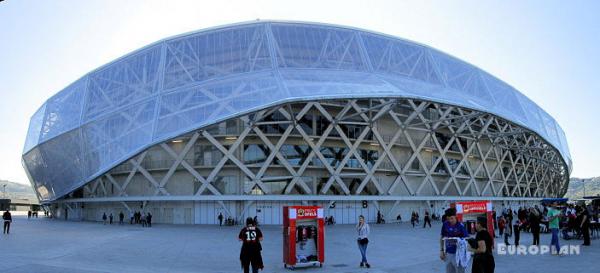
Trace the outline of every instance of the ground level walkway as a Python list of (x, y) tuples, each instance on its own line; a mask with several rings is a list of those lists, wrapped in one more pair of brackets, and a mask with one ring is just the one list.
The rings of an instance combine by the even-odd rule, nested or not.
[[(43, 218), (28, 220), (26, 216), (19, 215), (14, 217), (10, 235), (0, 235), (0, 272), (70, 273), (79, 272), (224, 272), (228, 273), (241, 272), (238, 259), (240, 244), (236, 238), (240, 227), (165, 225), (154, 225), (151, 229), (139, 226), (82, 222), (68, 222)], [(443, 265), (438, 256), (440, 223), (436, 221), (432, 229), (413, 228), (408, 224), (371, 225), (371, 233), (368, 256), (372, 269), (359, 269), (360, 254), (357, 248), (353, 226), (347, 225), (328, 226), (326, 230), (325, 268), (297, 269), (293, 272), (365, 272), (378, 273), (423, 272), (443, 272)], [(600, 240), (594, 240), (591, 247), (581, 247), (581, 254), (558, 257), (547, 254), (535, 256), (496, 255), (496, 272), (579, 272), (598, 272), (600, 265)], [(282, 259), (282, 226), (261, 226), (265, 235), (263, 255), (266, 267), (264, 272), (292, 272), (283, 268)], [(531, 242), (531, 234), (522, 232), (521, 242), (528, 246)], [(543, 244), (550, 244), (549, 234), (543, 234), (541, 239)], [(562, 244), (580, 245), (582, 241), (561, 241)]]

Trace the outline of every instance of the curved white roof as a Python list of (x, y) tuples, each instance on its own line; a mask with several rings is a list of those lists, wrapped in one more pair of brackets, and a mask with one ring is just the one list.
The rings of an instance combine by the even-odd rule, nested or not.
[(23, 163), (32, 183), (43, 201), (50, 201), (67, 194), (148, 147), (190, 131), (256, 110), (291, 101), (342, 98), (363, 98), (384, 97), (415, 98), (474, 109), (500, 116), (536, 133), (559, 151), (570, 171), (571, 160), (564, 132), (551, 116), (516, 89), (474, 66), (427, 46), (382, 34), (346, 27), (312, 23), (257, 21), (202, 30), (162, 40), (122, 57), (87, 74), (46, 101), (32, 117), (24, 148)]

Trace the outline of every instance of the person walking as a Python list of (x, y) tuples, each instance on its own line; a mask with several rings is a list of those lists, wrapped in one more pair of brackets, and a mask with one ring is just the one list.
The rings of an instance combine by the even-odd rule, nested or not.
[(32, 212), (33, 211), (29, 210), (27, 216), (28, 214), (28, 221), (32, 216)]
[(359, 219), (359, 222), (356, 227), (358, 235), (357, 242), (362, 258), (360, 265), (360, 267), (367, 266), (365, 267), (370, 268), (370, 265), (367, 260), (366, 254), (368, 243), (369, 243), (368, 236), (370, 232), (370, 228), (368, 224), (369, 223), (366, 223), (363, 215), (360, 215), (358, 221)]
[(149, 227), (151, 227), (152, 221), (152, 214), (149, 212), (148, 211), (146, 218), (148, 228)]
[(139, 220), (142, 226), (142, 227), (146, 227), (147, 225), (147, 217), (141, 212), (138, 213), (138, 216), (141, 219)]
[(130, 220), (130, 224), (131, 226), (134, 222), (134, 215), (133, 211), (130, 210), (129, 212)]
[(504, 242), (506, 246), (510, 245), (509, 241), (509, 237), (513, 236), (512, 235), (513, 228), (508, 225), (510, 225), (508, 221), (507, 222), (506, 227), (504, 229)]
[(510, 207), (507, 211), (505, 218), (506, 222), (506, 230), (511, 232), (509, 233), (512, 234), (512, 228), (513, 212), (511, 208)]
[(520, 233), (522, 225), (522, 223), (520, 219), (517, 219), (514, 224), (513, 227), (514, 241), (514, 245), (517, 246), (519, 245), (520, 237)]
[(497, 214), (495, 210), (492, 211), (492, 216), (494, 227), (494, 229), (498, 229), (497, 220)]
[(264, 266), (261, 255), (262, 247), (260, 242), (263, 240), (263, 235), (261, 231), (255, 224), (253, 218), (249, 217), (246, 220), (246, 227), (242, 228), (237, 238), (242, 242), (240, 253), (240, 260), (242, 269), (244, 273), (250, 273), (250, 266), (252, 269), (252, 273), (258, 273), (259, 269), (264, 269)]
[(107, 217), (106, 213), (103, 213), (102, 220), (103, 220), (103, 224), (106, 225), (107, 221)]
[(109, 224), (112, 225), (113, 221), (113, 215), (114, 214), (110, 213), (109, 218)]
[(417, 220), (416, 219), (416, 212), (413, 211), (411, 214), (411, 222), (413, 229), (415, 226), (415, 224)]
[(555, 250), (551, 253), (554, 255), (560, 255), (559, 229), (559, 225), (561, 215), (561, 211), (557, 208), (558, 204), (557, 202), (553, 202), (548, 210), (547, 218), (548, 218), (549, 225), (549, 229), (550, 229), (552, 234), (551, 245), (555, 247)]
[(498, 225), (499, 235), (501, 238), (504, 234), (506, 223), (505, 219), (503, 215), (501, 215), (498, 221)]
[(222, 226), (223, 218), (224, 218), (221, 212), (220, 212), (217, 218), (218, 218), (219, 224), (219, 226)]
[(468, 237), (468, 233), (463, 223), (459, 222), (456, 217), (456, 208), (451, 208), (446, 210), (444, 215), (446, 220), (443, 223), (441, 231), (440, 244), (440, 259), (446, 263), (445, 273), (464, 273), (465, 269), (456, 263), (457, 240), (452, 238), (464, 238)]
[(529, 221), (530, 229), (532, 234), (533, 240), (532, 245), (534, 245), (539, 246), (540, 242), (540, 212), (537, 208), (537, 206), (533, 208), (530, 208)]
[(377, 217), (376, 222), (378, 224), (385, 224), (385, 220), (383, 215), (378, 209), (377, 213)]
[(4, 221), (3, 229), (3, 233), (5, 234), (9, 234), (10, 230), (10, 226), (12, 222), (12, 217), (10, 211), (7, 209), (3, 214), (3, 223)]
[(493, 273), (495, 269), (495, 263), (492, 250), (493, 244), (493, 240), (486, 228), (487, 226), (487, 221), (486, 217), (478, 217), (477, 219), (475, 229), (476, 227), (477, 233), (475, 239), (477, 243), (477, 247), (472, 249), (473, 254), (474, 253), (471, 273)]
[(124, 215), (122, 211), (119, 213), (119, 225), (123, 225), (124, 223)]
[(590, 240), (590, 232), (589, 228), (590, 224), (590, 220), (589, 211), (585, 208), (587, 207), (581, 207), (579, 213), (583, 216), (581, 217), (581, 221), (579, 224), (580, 229), (582, 233), (584, 241), (582, 245), (586, 246), (590, 246), (591, 245)]
[(427, 224), (428, 224), (431, 229), (431, 223), (430, 216), (428, 211), (425, 211), (424, 218), (424, 223), (423, 228), (425, 228)]

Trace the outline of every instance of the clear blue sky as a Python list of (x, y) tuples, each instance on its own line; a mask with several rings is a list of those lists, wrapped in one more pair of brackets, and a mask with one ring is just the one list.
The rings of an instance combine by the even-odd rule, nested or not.
[(30, 117), (46, 99), (86, 73), (129, 52), (165, 37), (212, 26), (256, 19), (272, 19), (314, 21), (354, 26), (398, 36), (432, 46), (480, 67), (517, 88), (556, 118), (566, 133), (574, 163), (573, 176), (581, 177), (600, 176), (598, 167), (600, 151), (600, 52), (600, 1), (322, 1), (105, 1), (30, 1), (8, 0), (0, 3), (0, 115), (2, 119), (0, 134), (0, 178), (24, 183), (28, 180), (19, 162)]

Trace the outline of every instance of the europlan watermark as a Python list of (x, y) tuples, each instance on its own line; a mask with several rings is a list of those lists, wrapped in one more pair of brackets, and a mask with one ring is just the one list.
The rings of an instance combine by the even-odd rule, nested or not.
[[(528, 246), (520, 245), (517, 246), (513, 245), (507, 245), (502, 243), (498, 243), (496, 247), (496, 251), (498, 255), (541, 255), (556, 254), (555, 248), (548, 245), (532, 245)], [(560, 255), (580, 255), (580, 245), (562, 245), (558, 253)]]

